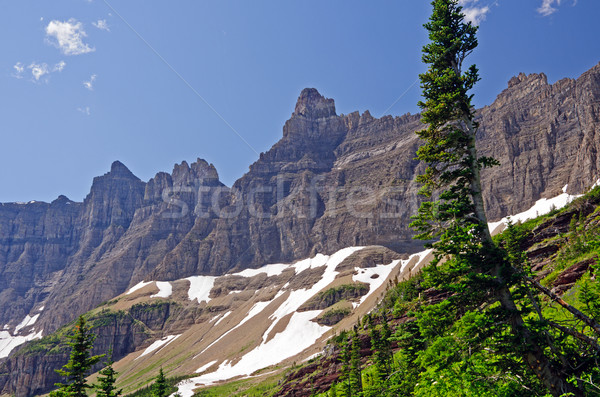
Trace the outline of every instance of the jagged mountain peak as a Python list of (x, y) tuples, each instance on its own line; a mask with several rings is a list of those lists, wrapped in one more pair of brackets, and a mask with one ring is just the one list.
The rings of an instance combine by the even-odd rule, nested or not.
[(131, 179), (139, 180), (123, 163), (117, 160), (118, 161), (114, 161), (111, 165), (111, 169), (109, 173), (104, 175), (109, 175), (112, 177), (124, 178)]
[(58, 204), (69, 204), (74, 202), (64, 195), (60, 195), (54, 200), (50, 203), (55, 205)]
[(524, 73), (520, 73), (519, 75), (511, 78), (508, 83), (508, 87), (511, 88), (515, 86), (519, 85), (523, 83), (528, 84), (536, 83), (540, 83), (547, 86), (548, 82), (547, 75), (544, 73), (535, 73), (527, 75)]
[(185, 161), (183, 161), (179, 164), (175, 164), (172, 174), (174, 183), (182, 183), (188, 179), (209, 181), (210, 180), (218, 180), (219, 176), (217, 171), (213, 164), (209, 164), (206, 160), (198, 158), (195, 162), (189, 164)]
[(313, 88), (306, 88), (301, 91), (296, 104), (293, 116), (302, 116), (308, 118), (315, 119), (333, 116), (336, 116), (335, 104), (334, 99), (326, 98), (319, 93), (317, 89)]

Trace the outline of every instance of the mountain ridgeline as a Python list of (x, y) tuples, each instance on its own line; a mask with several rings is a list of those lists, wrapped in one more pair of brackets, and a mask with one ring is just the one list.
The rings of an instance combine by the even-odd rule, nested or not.
[[(46, 335), (143, 280), (174, 280), (197, 275), (218, 275), (271, 263), (288, 263), (320, 253), (329, 254), (350, 246), (382, 245), (400, 253), (416, 252), (420, 247), (408, 225), (419, 205), (418, 188), (414, 178), (424, 170), (414, 158), (420, 143), (414, 132), (422, 127), (419, 115), (375, 118), (368, 112), (337, 115), (334, 100), (325, 98), (314, 89), (303, 89), (291, 117), (284, 125), (282, 139), (250, 166), (249, 171), (229, 188), (220, 182), (215, 167), (203, 160), (175, 165), (172, 174), (162, 172), (144, 183), (117, 160), (106, 175), (95, 177), (89, 194), (81, 204), (62, 196), (50, 203), (37, 202), (0, 204), (0, 321), (6, 331), (20, 336), (34, 329)], [(576, 79), (563, 79), (550, 86), (544, 73), (514, 77), (493, 104), (478, 110), (478, 153), (498, 159), (501, 165), (483, 173), (484, 198), (491, 221), (527, 209), (539, 198), (556, 196), (566, 184), (570, 193), (579, 193), (594, 183), (600, 174), (600, 63)], [(26, 316), (37, 315), (35, 323), (16, 328)]]

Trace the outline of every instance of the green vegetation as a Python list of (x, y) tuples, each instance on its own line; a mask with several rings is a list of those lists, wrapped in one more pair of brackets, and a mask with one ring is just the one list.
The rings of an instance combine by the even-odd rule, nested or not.
[[(347, 316), (352, 312), (351, 308), (346, 306), (341, 305), (339, 306), (335, 305), (318, 316), (317, 321), (319, 324), (331, 326), (337, 323)], [(346, 301), (341, 301), (337, 303), (343, 303)]]
[(92, 329), (105, 326), (114, 325), (120, 319), (126, 316), (127, 314), (126, 312), (121, 310), (116, 312), (108, 309), (103, 309), (96, 312), (92, 315), (88, 317), (89, 322)]
[(258, 382), (252, 379), (245, 379), (231, 382), (221, 385), (204, 388), (198, 391), (195, 395), (197, 397), (219, 397), (223, 396), (232, 397), (268, 397), (274, 395), (277, 390), (277, 387), (279, 376), (271, 377)]

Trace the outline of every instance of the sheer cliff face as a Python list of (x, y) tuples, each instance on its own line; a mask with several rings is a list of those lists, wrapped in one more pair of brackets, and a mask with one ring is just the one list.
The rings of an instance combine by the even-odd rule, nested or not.
[(500, 94), (495, 102), (479, 111), (480, 128), (479, 152), (496, 157), (502, 165), (485, 173), (484, 177), (485, 195), (489, 211), (495, 217), (521, 209), (540, 197), (555, 196), (567, 183), (569, 192), (580, 192), (600, 178), (598, 152), (600, 141), (600, 64), (576, 79), (563, 79), (552, 85), (548, 84), (545, 74), (521, 75), (510, 80), (509, 87)]
[[(154, 279), (172, 279), (198, 273), (218, 274), (232, 267), (242, 268), (262, 263), (272, 263), (305, 257), (316, 252), (330, 253), (347, 246), (379, 244), (402, 252), (416, 248), (408, 225), (418, 206), (417, 186), (413, 179), (424, 170), (414, 159), (419, 142), (414, 132), (422, 127), (419, 115), (373, 118), (368, 112), (337, 116), (333, 100), (322, 97), (315, 89), (306, 89), (301, 93), (294, 112), (283, 128), (283, 138), (261, 157), (233, 187), (237, 194), (235, 201), (226, 212), (233, 212), (242, 205), (240, 215), (232, 219), (217, 219), (215, 230), (202, 240), (192, 237), (171, 252), (152, 274)], [(480, 154), (497, 158), (502, 165), (483, 172), (484, 193), (490, 221), (529, 208), (538, 198), (556, 196), (567, 183), (569, 192), (580, 192), (600, 178), (597, 156), (600, 106), (600, 64), (576, 80), (566, 79), (549, 86), (544, 74), (514, 77), (492, 105), (478, 111), (480, 125), (478, 145)]]
[[(318, 252), (331, 253), (347, 246), (380, 244), (401, 252), (417, 249), (408, 225), (418, 206), (417, 186), (413, 179), (424, 169), (414, 159), (419, 142), (414, 132), (422, 127), (419, 115), (374, 118), (368, 112), (337, 116), (333, 100), (325, 98), (312, 88), (301, 92), (292, 115), (283, 128), (283, 138), (251, 165), (249, 171), (229, 189), (220, 184), (216, 170), (204, 161), (176, 166), (171, 174), (161, 172), (145, 184), (117, 161), (106, 175), (94, 179), (90, 193), (83, 203), (72, 202), (63, 196), (51, 203), (0, 204), (0, 324), (8, 324), (11, 331), (25, 316), (45, 306), (34, 328), (48, 332), (144, 279), (172, 280), (198, 274), (222, 274), (233, 268), (244, 268), (268, 263), (289, 262)], [(544, 75), (517, 76), (493, 104), (479, 110), (479, 154), (495, 156), (503, 165), (483, 172), (486, 203), (491, 220), (528, 208), (538, 199), (555, 195), (568, 183), (570, 192), (580, 192), (599, 178), (600, 160), (596, 154), (600, 143), (600, 64), (575, 80), (566, 79), (549, 86)]]
[[(197, 189), (215, 190), (223, 187), (213, 166), (201, 160), (189, 165), (185, 162), (175, 166), (172, 174), (159, 173), (147, 183), (141, 181), (119, 162), (113, 163), (110, 172), (94, 179), (90, 192), (83, 203), (75, 203), (62, 196), (52, 203), (0, 204), (0, 323), (8, 324), (10, 331), (28, 314), (44, 309), (34, 326), (37, 331), (43, 329), (45, 334), (71, 320), (77, 315), (86, 311), (124, 291), (130, 284), (139, 282), (181, 241), (195, 223), (198, 213), (208, 212), (209, 204), (198, 201)], [(24, 335), (29, 331), (27, 327), (20, 330)], [(204, 219), (210, 223), (210, 214)]]

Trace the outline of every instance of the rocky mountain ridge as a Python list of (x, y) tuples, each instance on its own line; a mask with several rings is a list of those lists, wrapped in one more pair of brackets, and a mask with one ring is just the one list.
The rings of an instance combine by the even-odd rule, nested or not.
[[(204, 160), (176, 165), (172, 173), (160, 173), (146, 183), (139, 180), (122, 163), (114, 162), (109, 173), (94, 179), (90, 193), (82, 203), (73, 202), (62, 196), (51, 203), (0, 204), (0, 324), (6, 324), (1, 338), (52, 332), (81, 314), (118, 295), (143, 280), (176, 280), (199, 275), (214, 276), (271, 263), (288, 263), (320, 253), (330, 254), (350, 246), (382, 245), (399, 252), (413, 252), (419, 249), (407, 224), (419, 205), (415, 177), (423, 169), (413, 158), (419, 142), (413, 131), (422, 128), (419, 115), (373, 118), (369, 112), (336, 115), (334, 100), (325, 98), (314, 89), (304, 89), (290, 118), (284, 125), (282, 139), (256, 161), (230, 190), (219, 181), (217, 171)], [(597, 179), (600, 162), (597, 155), (600, 129), (600, 64), (576, 79), (564, 79), (550, 86), (544, 74), (514, 77), (494, 103), (479, 110), (479, 153), (496, 157), (502, 165), (483, 173), (484, 196), (491, 220), (529, 208), (538, 198), (556, 196), (567, 183), (571, 192), (580, 192)], [(37, 319), (16, 330), (26, 317)]]

